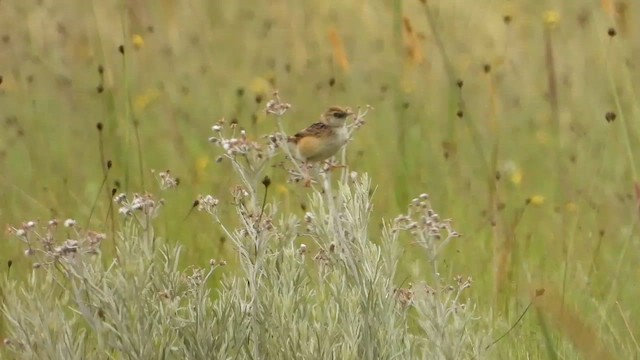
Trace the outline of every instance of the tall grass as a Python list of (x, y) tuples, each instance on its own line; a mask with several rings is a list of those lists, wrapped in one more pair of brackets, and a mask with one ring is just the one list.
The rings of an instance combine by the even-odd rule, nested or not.
[[(479, 331), (501, 333), (515, 323), (530, 301), (531, 288), (548, 288), (548, 304), (536, 307), (537, 315), (528, 314), (492, 349), (491, 358), (577, 358), (588, 352), (626, 358), (637, 356), (638, 314), (636, 280), (638, 202), (637, 187), (637, 84), (640, 80), (634, 66), (640, 31), (636, 3), (626, 0), (544, 2), (531, 0), (500, 2), (423, 0), (408, 1), (239, 2), (115, 1), (70, 2), (42, 1), (0, 2), (0, 128), (0, 223), (20, 228), (25, 220), (77, 217), (81, 233), (90, 228), (105, 234), (109, 242), (101, 246), (105, 265), (116, 254), (113, 246), (128, 229), (111, 198), (118, 193), (160, 193), (162, 188), (153, 180), (168, 167), (180, 184), (177, 190), (162, 192), (166, 205), (152, 223), (161, 245), (181, 244), (181, 270), (192, 263), (208, 269), (209, 258), (226, 259), (228, 276), (242, 270), (234, 240), (219, 227), (221, 223), (233, 230), (244, 223), (231, 207), (219, 207), (219, 223), (191, 209), (199, 194), (213, 193), (222, 205), (234, 202), (233, 162), (220, 162), (201, 132), (222, 116), (252, 141), (272, 131), (291, 133), (307, 126), (325, 107), (336, 104), (371, 104), (376, 110), (367, 116), (367, 125), (357, 131), (344, 158), (354, 172), (369, 174), (375, 194), (372, 219), (392, 219), (425, 188), (439, 211), (454, 219), (465, 240), (453, 242), (439, 257), (444, 279), (467, 273), (475, 280), (470, 296), (481, 319)], [(311, 190), (288, 182), (278, 154), (254, 181), (256, 185), (255, 206), (263, 205), (265, 175), (271, 178), (267, 198), (279, 212), (300, 218), (313, 206)], [(399, 236), (400, 248), (405, 250), (394, 280), (396, 286), (435, 281), (423, 255), (407, 237)], [(24, 281), (32, 264), (6, 233), (0, 263), (12, 263), (9, 280)], [(263, 111), (274, 88), (294, 105), (280, 121)], [(367, 228), (370, 239), (382, 239), (384, 224), (375, 220)], [(333, 176), (332, 186), (350, 181), (348, 172)], [(215, 271), (209, 284), (220, 285), (221, 271)], [(261, 216), (272, 214), (270, 204)]]

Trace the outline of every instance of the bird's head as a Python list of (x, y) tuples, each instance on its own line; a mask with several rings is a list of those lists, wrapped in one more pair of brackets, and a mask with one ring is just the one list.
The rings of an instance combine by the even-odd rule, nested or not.
[(339, 107), (333, 106), (335, 107), (331, 107), (324, 112), (322, 116), (322, 121), (326, 124), (333, 127), (343, 127), (347, 119), (350, 115), (354, 115), (350, 108), (345, 108)]

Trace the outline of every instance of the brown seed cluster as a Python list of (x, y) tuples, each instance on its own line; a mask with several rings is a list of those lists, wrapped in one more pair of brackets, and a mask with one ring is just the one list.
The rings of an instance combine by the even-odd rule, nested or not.
[(605, 120), (609, 123), (610, 123), (616, 120), (616, 116), (617, 117), (615, 112), (610, 111), (605, 114)]

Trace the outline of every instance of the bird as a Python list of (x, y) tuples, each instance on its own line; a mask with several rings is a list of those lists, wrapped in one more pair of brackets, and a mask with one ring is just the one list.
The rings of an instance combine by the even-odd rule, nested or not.
[(330, 106), (321, 116), (320, 121), (313, 124), (288, 138), (289, 147), (293, 156), (306, 163), (311, 162), (319, 162), (328, 159), (337, 153), (348, 141), (349, 135), (346, 125), (346, 121), (348, 117), (354, 114), (349, 107)]
[[(348, 117), (354, 114), (349, 107), (331, 106), (321, 116), (319, 121), (300, 131), (287, 139), (291, 155), (304, 163), (303, 178), (305, 178), (305, 186), (309, 187), (312, 181), (308, 171), (308, 164), (314, 162), (320, 162), (330, 158), (338, 152), (347, 142), (349, 138), (349, 133), (346, 125), (346, 121)], [(340, 166), (330, 166), (331, 169)]]

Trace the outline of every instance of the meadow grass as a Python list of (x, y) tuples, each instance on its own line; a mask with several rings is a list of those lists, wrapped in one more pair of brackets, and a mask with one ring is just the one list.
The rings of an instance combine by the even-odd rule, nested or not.
[[(263, 111), (275, 88), (292, 107), (280, 121), (288, 133), (302, 129), (329, 105), (373, 106), (365, 125), (356, 132), (346, 154), (350, 170), (369, 174), (374, 192), (369, 233), (376, 244), (384, 232), (380, 219), (394, 219), (416, 195), (426, 191), (441, 216), (452, 219), (462, 236), (440, 254), (440, 274), (447, 279), (471, 276), (475, 283), (464, 294), (476, 307), (478, 339), (490, 333), (495, 339), (511, 327), (530, 303), (531, 309), (505, 337), (478, 356), (496, 358), (637, 358), (640, 309), (635, 305), (638, 252), (638, 231), (637, 116), (638, 6), (630, 1), (391, 1), (255, 2), (159, 1), (150, 5), (139, 1), (61, 2), (47, 1), (1, 2), (0, 113), (4, 131), (0, 132), (0, 223), (17, 226), (24, 221), (74, 218), (82, 226), (107, 234), (101, 250), (112, 255), (116, 238), (127, 229), (111, 200), (113, 188), (118, 193), (161, 193), (156, 176), (166, 168), (181, 181), (177, 189), (162, 193), (166, 205), (154, 220), (154, 232), (172, 244), (180, 244), (182, 266), (208, 267), (209, 258), (226, 259), (225, 276), (243, 271), (239, 247), (218, 225), (239, 226), (234, 206), (219, 206), (220, 225), (201, 212), (189, 212), (199, 194), (212, 194), (224, 205), (235, 200), (229, 190), (239, 182), (229, 161), (215, 162), (221, 151), (207, 142), (210, 127), (222, 117), (246, 130), (249, 140), (278, 130), (276, 119)], [(270, 200), (282, 213), (302, 217), (313, 205), (314, 191), (286, 181), (286, 173), (279, 167), (267, 167), (265, 174), (271, 178)], [(394, 286), (432, 279), (430, 263), (406, 238)], [(26, 280), (31, 264), (19, 243), (7, 233), (1, 259), (12, 264), (8, 280)], [(424, 329), (416, 319), (411, 329)]]

